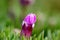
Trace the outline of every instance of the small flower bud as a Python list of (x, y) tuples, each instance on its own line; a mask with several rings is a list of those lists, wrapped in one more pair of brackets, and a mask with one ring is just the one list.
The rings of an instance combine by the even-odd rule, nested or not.
[(21, 5), (26, 6), (30, 5), (34, 3), (34, 0), (20, 0)]

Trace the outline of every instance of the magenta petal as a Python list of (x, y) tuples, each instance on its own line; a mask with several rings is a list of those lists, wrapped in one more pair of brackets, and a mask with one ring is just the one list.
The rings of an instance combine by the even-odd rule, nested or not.
[(31, 13), (32, 14), (28, 14), (25, 18), (24, 21), (28, 23), (28, 24), (32, 24), (36, 22), (36, 15)]

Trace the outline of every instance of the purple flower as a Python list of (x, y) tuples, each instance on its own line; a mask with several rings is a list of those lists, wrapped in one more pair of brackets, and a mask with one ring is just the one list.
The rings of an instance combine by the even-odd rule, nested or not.
[(34, 3), (34, 0), (20, 0), (21, 5), (26, 6), (30, 5)]
[(23, 21), (22, 26), (21, 34), (25, 35), (26, 37), (30, 37), (32, 33), (32, 30), (36, 21), (36, 15), (32, 13), (30, 14), (29, 14), (25, 17)]

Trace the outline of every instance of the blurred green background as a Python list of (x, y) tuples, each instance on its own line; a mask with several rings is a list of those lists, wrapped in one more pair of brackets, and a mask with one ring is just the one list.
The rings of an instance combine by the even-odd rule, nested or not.
[[(23, 20), (22, 19), (24, 18), (24, 14), (25, 16), (29, 13), (35, 13), (37, 17), (37, 21), (33, 30), (32, 35), (30, 39), (31, 40), (60, 40), (60, 35), (59, 37), (60, 33), (60, 0), (35, 0), (35, 3), (32, 5), (28, 7), (27, 6), (27, 10), (26, 13), (22, 13), (23, 8), (22, 7), (19, 1), (20, 0), (0, 0), (0, 40), (20, 40), (20, 33), (19, 33), (21, 30), (21, 25)], [(26, 39), (24, 37), (23, 36), (22, 40)], [(47, 35), (45, 38), (44, 39), (44, 35)], [(46, 33), (47, 34), (45, 34), (45, 33)]]

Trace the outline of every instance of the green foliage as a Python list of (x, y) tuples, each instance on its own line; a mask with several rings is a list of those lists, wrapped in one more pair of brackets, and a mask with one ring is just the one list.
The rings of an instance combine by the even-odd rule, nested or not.
[[(37, 16), (37, 21), (33, 30), (32, 35), (30, 38), (30, 40), (60, 40), (60, 35), (59, 37), (60, 33), (60, 1), (56, 0), (51, 1), (53, 0), (36, 0), (34, 5), (30, 6), (29, 5), (29, 9), (27, 6), (27, 11), (26, 12), (27, 14), (32, 12), (33, 14), (34, 12)], [(25, 17), (23, 16), (26, 15), (23, 11), (24, 14), (22, 16), (22, 11), (20, 10), (23, 10), (19, 2), (19, 0), (0, 0), (0, 40), (20, 40), (21, 38), (20, 37), (20, 33), (17, 32), (16, 34), (14, 30), (16, 28), (21, 30), (21, 25), (23, 20), (21, 19)], [(8, 15), (11, 11), (13, 13), (15, 18), (14, 19), (12, 15), (9, 16)], [(23, 40), (27, 39), (23, 36), (22, 39)], [(44, 36), (45, 32), (47, 36), (44, 38)], [(10, 9), (10, 7), (11, 7), (11, 8)], [(9, 13), (9, 11), (10, 11), (10, 12)], [(12, 16), (12, 19), (11, 17)], [(17, 35), (17, 33), (18, 33), (18, 34)]]

